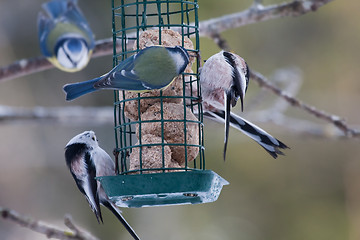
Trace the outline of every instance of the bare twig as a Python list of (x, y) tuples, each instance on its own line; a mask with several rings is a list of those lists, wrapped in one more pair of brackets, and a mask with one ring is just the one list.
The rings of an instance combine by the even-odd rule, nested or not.
[[(282, 91), (287, 92), (289, 95), (296, 96), (301, 88), (302, 82), (303, 82), (302, 73), (300, 69), (296, 67), (289, 67), (287, 68), (281, 68), (276, 70), (269, 78), (269, 80), (278, 86), (282, 88)], [(253, 111), (245, 115), (255, 116), (263, 121), (273, 121), (273, 118), (278, 118), (278, 114), (283, 115), (290, 105), (282, 98), (276, 97), (271, 105), (267, 106), (265, 110)], [(247, 108), (253, 110), (257, 108), (265, 103), (268, 104), (269, 102), (267, 99), (271, 93), (268, 89), (264, 88), (260, 88), (257, 94), (250, 99), (247, 100)]]
[[(279, 83), (286, 86), (283, 87), (283, 91), (287, 92), (288, 94), (289, 95), (296, 96), (301, 88), (302, 82), (303, 82), (302, 73), (300, 69), (295, 67), (290, 67), (292, 68), (281, 69), (277, 69), (270, 79), (276, 84)], [(289, 105), (285, 100), (281, 98), (277, 98), (273, 104), (273, 106), (268, 110), (272, 112), (283, 113), (288, 109)]]
[[(247, 100), (247, 108), (253, 110), (245, 114), (251, 118), (255, 118), (265, 122), (271, 121), (274, 123), (279, 123), (279, 118), (283, 119), (285, 111), (291, 106), (282, 98), (277, 97), (273, 102), (268, 105), (270, 96), (272, 94), (268, 89), (264, 88), (260, 88), (257, 94), (250, 99)], [(293, 67), (284, 68), (277, 69), (268, 79), (275, 84), (280, 87), (281, 86), (282, 90), (288, 93), (289, 95), (296, 96), (301, 88), (302, 78), (302, 74), (299, 68)], [(265, 103), (267, 104), (266, 109), (260, 110), (255, 110), (260, 108)]]
[[(43, 56), (39, 56), (34, 58), (24, 59), (19, 60), (7, 66), (0, 68), (0, 82), (14, 79), (20, 77), (32, 74), (37, 72), (44, 71), (55, 67)], [(104, 39), (96, 42), (96, 45), (93, 52), (92, 58), (94, 58), (113, 54), (113, 44), (112, 39)]]
[(199, 32), (200, 36), (204, 36), (209, 37), (215, 33), (219, 33), (227, 30), (236, 28), (255, 23), (283, 17), (294, 17), (299, 16), (313, 11), (334, 0), (308, 0), (302, 1), (296, 0), (291, 2), (274, 5), (263, 7), (253, 7), (256, 6), (262, 6), (257, 2), (251, 7), (241, 12), (236, 13), (200, 22), (199, 25)]
[(53, 68), (52, 64), (45, 59), (45, 58), (41, 56), (42, 57), (38, 57), (26, 59), (22, 59), (15, 62), (7, 66), (2, 67), (0, 70), (0, 82), (13, 79), (31, 74), (37, 72), (43, 71), (48, 69)]
[(23, 227), (28, 228), (33, 231), (43, 234), (48, 238), (51, 238), (65, 240), (99, 240), (95, 237), (89, 233), (79, 229), (74, 224), (68, 215), (65, 219), (65, 223), (73, 232), (58, 229), (42, 222), (31, 219), (32, 218), (22, 216), (18, 213), (16, 211), (0, 207), (0, 213), (1, 218), (17, 223)]
[(258, 83), (260, 87), (265, 88), (271, 91), (275, 94), (284, 99), (292, 106), (297, 107), (320, 119), (324, 120), (331, 123), (339, 129), (348, 137), (360, 137), (360, 131), (349, 127), (345, 120), (338, 116), (332, 115), (307, 104), (291, 96), (277, 87), (269, 81), (261, 74), (252, 70), (250, 72), (250, 76), (252, 80)]
[(210, 36), (209, 36), (219, 47), (220, 48), (224, 50), (225, 51), (230, 51), (231, 49), (226, 39), (222, 37), (220, 33), (216, 32), (215, 32)]
[[(224, 31), (250, 24), (282, 17), (292, 17), (301, 15), (315, 10), (333, 0), (308, 0), (302, 1), (296, 0), (291, 2), (263, 7), (251, 7), (244, 11), (208, 20), (203, 21), (199, 23), (199, 35), (205, 37), (210, 37), (219, 36), (218, 34)], [(36, 58), (23, 59), (6, 66), (0, 68), (0, 82), (13, 79), (38, 72), (53, 68), (53, 66), (43, 57), (34, 57)], [(112, 54), (113, 50), (111, 38), (97, 41), (92, 57), (94, 58)], [(133, 46), (133, 40), (127, 43), (128, 47)], [(128, 38), (135, 37), (135, 32), (134, 35), (129, 34)], [(173, 28), (173, 30), (182, 31), (178, 28)], [(117, 47), (118, 49), (121, 45), (120, 40)]]
[(66, 214), (64, 220), (64, 224), (75, 233), (75, 235), (79, 237), (80, 239), (89, 240), (96, 240), (98, 239), (90, 234), (90, 233), (83, 230), (78, 227), (73, 223), (73, 220), (71, 216), (72, 215)]

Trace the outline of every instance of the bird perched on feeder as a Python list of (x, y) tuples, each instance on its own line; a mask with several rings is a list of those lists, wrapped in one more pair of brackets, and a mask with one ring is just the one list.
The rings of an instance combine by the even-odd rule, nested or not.
[(100, 206), (100, 204), (109, 209), (118, 219), (124, 226), (134, 239), (139, 239), (139, 238), (134, 231), (121, 214), (121, 212), (108, 198), (104, 190), (100, 184), (95, 178), (95, 177), (115, 175), (115, 166), (110, 156), (98, 145), (98, 141), (94, 132), (92, 131), (86, 131), (73, 137), (67, 144), (65, 148), (65, 155), (66, 163), (81, 193), (84, 194), (93, 212), (94, 212), (99, 223), (103, 221)]
[(225, 161), (228, 139), (230, 125), (240, 130), (245, 134), (253, 139), (257, 142), (275, 158), (277, 157), (277, 154), (283, 154), (278, 148), (287, 148), (287, 146), (267, 133), (263, 130), (255, 125), (248, 122), (235, 114), (231, 113), (231, 107), (234, 107), (240, 98), (241, 104), (241, 108), (243, 111), (243, 104), (249, 81), (249, 69), (247, 63), (241, 57), (236, 54), (224, 51), (220, 51), (220, 52), (210, 57), (204, 64), (200, 73), (200, 82), (202, 93), (202, 101), (204, 113), (204, 116), (212, 119), (218, 121), (225, 123), (224, 151), (223, 156)]
[[(264, 130), (252, 123), (239, 116), (232, 112), (230, 112), (229, 121), (230, 126), (240, 131), (255, 141), (267, 151), (273, 158), (277, 158), (278, 155), (283, 155), (280, 149), (284, 149), (288, 148), (284, 143), (272, 136)], [(209, 104), (203, 100), (202, 103), (203, 116), (208, 119), (213, 120), (220, 123), (225, 123), (225, 111), (214, 107)], [(187, 84), (186, 89), (187, 96), (196, 96), (197, 88), (193, 83), (192, 89), (193, 95), (187, 94), (190, 92)], [(198, 109), (195, 104), (193, 109), (195, 114), (198, 114)]]
[(100, 77), (88, 81), (65, 85), (63, 88), (66, 94), (66, 100), (72, 100), (88, 93), (102, 89), (123, 90), (139, 92), (146, 92), (155, 89), (162, 89), (167, 87), (174, 79), (177, 76), (184, 71), (189, 62), (189, 56), (186, 50), (180, 46), (170, 47), (152, 46), (142, 49), (142, 50), (121, 62), (109, 72)]
[(200, 81), (202, 93), (203, 104), (208, 104), (218, 109), (225, 109), (225, 127), (224, 150), (223, 156), (225, 161), (228, 139), (231, 107), (234, 107), (240, 98), (242, 112), (243, 110), (243, 103), (249, 80), (249, 70), (245, 61), (239, 55), (225, 51), (220, 51), (220, 52), (210, 57), (204, 64), (200, 73)]
[(94, 36), (85, 18), (77, 5), (77, 0), (52, 0), (41, 5), (47, 14), (47, 16), (40, 12), (38, 16), (38, 35), (42, 54), (55, 66), (61, 70), (68, 72), (74, 72), (79, 71), (85, 67), (88, 63), (95, 45)]

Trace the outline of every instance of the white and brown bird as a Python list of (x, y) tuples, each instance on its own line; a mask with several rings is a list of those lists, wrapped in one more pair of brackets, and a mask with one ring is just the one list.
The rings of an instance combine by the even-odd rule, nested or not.
[(80, 191), (86, 198), (99, 223), (103, 221), (100, 206), (100, 204), (109, 209), (118, 219), (124, 226), (134, 239), (140, 239), (135, 232), (123, 217), (120, 210), (110, 201), (101, 185), (94, 177), (107, 176), (115, 175), (115, 164), (109, 155), (98, 145), (98, 141), (94, 132), (92, 131), (86, 131), (77, 135), (70, 140), (65, 147), (65, 155), (66, 163)]
[(249, 69), (247, 63), (239, 55), (221, 50), (220, 52), (210, 57), (204, 64), (200, 71), (201, 98), (204, 112), (204, 116), (211, 119), (225, 124), (224, 151), (223, 157), (225, 161), (229, 131), (229, 127), (231, 126), (241, 131), (261, 145), (272, 157), (276, 158), (278, 154), (283, 154), (279, 149), (289, 148), (285, 144), (270, 135), (260, 128), (237, 115), (231, 112), (231, 107), (234, 107), (240, 98), (242, 112), (244, 107), (244, 100), (249, 81)]

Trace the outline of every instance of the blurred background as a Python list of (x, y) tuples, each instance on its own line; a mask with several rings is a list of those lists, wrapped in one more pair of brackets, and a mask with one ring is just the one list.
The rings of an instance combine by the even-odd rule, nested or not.
[[(297, 125), (284, 126), (263, 122), (249, 116), (249, 120), (253, 121), (292, 148), (275, 160), (253, 141), (241, 133), (231, 129), (226, 163), (222, 160), (223, 140), (223, 125), (205, 121), (205, 154), (208, 169), (212, 169), (231, 183), (224, 188), (217, 202), (207, 204), (135, 209), (123, 209), (124, 216), (143, 239), (214, 239), (279, 240), (360, 239), (360, 149), (358, 140), (334, 137), (330, 134), (316, 137), (296, 131)], [(359, 127), (360, 119), (359, 103), (360, 99), (360, 26), (358, 18), (359, 1), (342, 1), (336, 0), (322, 7), (316, 12), (295, 18), (284, 18), (250, 25), (222, 33), (234, 52), (245, 58), (250, 67), (266, 76), (270, 76), (279, 68), (296, 67), (301, 70), (303, 82), (297, 97), (318, 108), (345, 118), (351, 126)], [(110, 153), (115, 146), (113, 124), (100, 125), (95, 123), (81, 124), (70, 122), (62, 124), (47, 122), (17, 122), (0, 122), (1, 143), (0, 148), (0, 206), (13, 209), (25, 215), (62, 227), (64, 214), (70, 213), (77, 224), (85, 228), (101, 239), (130, 239), (129, 235), (111, 213), (103, 209), (104, 225), (98, 224), (84, 197), (80, 194), (65, 164), (64, 147), (73, 136), (85, 130), (94, 130), (103, 149)], [(113, 91), (102, 91), (87, 95), (72, 102), (66, 102), (62, 87), (66, 83), (81, 81), (100, 75), (112, 66), (112, 56), (107, 56), (92, 60), (86, 69), (78, 73), (70, 74), (54, 69), (0, 83), (0, 105), (20, 107), (99, 106), (112, 106)], [(36, 20), (42, 1), (0, 0), (0, 67), (21, 59), (40, 55), (37, 37)], [(111, 12), (110, 1), (78, 1), (97, 39), (111, 38)], [(223, 0), (199, 0), (199, 11), (200, 21), (240, 11), (249, 7), (253, 1)], [(0, 219), (0, 238), (4, 240), (43, 240), (47, 237)], [(286, 115), (313, 122), (333, 133), (332, 126), (298, 109), (289, 107)], [(201, 38), (200, 45), (203, 60), (220, 50), (211, 39)], [(261, 91), (255, 83), (250, 83), (247, 99), (245, 103), (245, 112), (252, 112), (246, 103), (253, 101)], [(272, 4), (282, 2), (268, 0), (263, 4)], [(270, 94), (264, 101), (277, 99)], [(233, 111), (240, 113), (239, 107)]]

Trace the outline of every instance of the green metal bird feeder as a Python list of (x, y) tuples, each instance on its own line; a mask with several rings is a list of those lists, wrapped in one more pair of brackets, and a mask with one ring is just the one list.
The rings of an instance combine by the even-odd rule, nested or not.
[(121, 207), (134, 207), (205, 203), (217, 200), (223, 186), (229, 183), (213, 171), (205, 169), (203, 118), (201, 102), (201, 93), (198, 78), (199, 63), (198, 5), (197, 0), (158, 0), (154, 1), (144, 0), (112, 0), (112, 26), (114, 50), (113, 57), (114, 66), (143, 48), (155, 45), (172, 46), (180, 45), (188, 51), (190, 58), (190, 62), (183, 74), (175, 79), (171, 85), (164, 89), (143, 93), (138, 93), (122, 91), (115, 91), (114, 110), (116, 148), (114, 152), (116, 163), (117, 175), (100, 177), (99, 180), (110, 199)]

